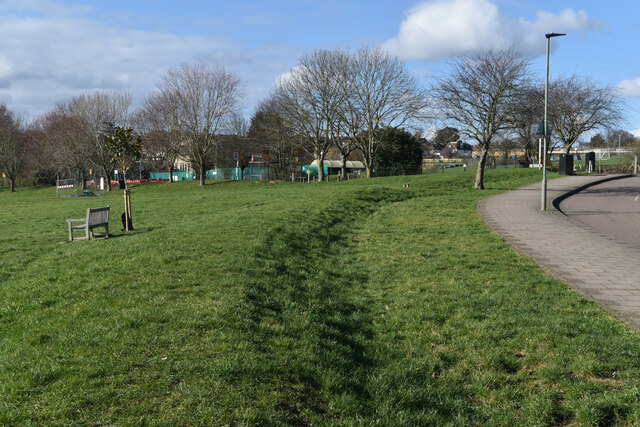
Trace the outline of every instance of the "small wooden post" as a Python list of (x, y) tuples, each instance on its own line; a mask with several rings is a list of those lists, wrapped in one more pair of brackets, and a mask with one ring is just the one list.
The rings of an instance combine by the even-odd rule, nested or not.
[(600, 155), (598, 165), (598, 169), (599, 169), (598, 173), (602, 173), (602, 167), (601, 163), (602, 159), (602, 153), (600, 153)]
[(131, 203), (130, 200), (130, 190), (125, 188), (124, 192), (125, 214), (125, 231), (130, 231), (129, 226), (129, 225), (132, 221)]

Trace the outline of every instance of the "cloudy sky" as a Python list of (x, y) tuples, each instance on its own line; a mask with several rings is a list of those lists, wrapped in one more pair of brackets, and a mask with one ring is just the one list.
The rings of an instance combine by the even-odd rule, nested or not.
[(184, 62), (207, 61), (222, 65), (242, 78), (245, 90), (245, 111), (248, 117), (257, 103), (269, 93), (277, 77), (295, 65), (302, 54), (317, 48), (352, 48), (382, 46), (407, 61), (408, 68), (428, 85), (431, 77), (446, 71), (446, 58), (485, 49), (515, 46), (534, 56), (533, 68), (544, 81), (545, 32), (567, 32), (566, 37), (552, 39), (551, 77), (578, 73), (619, 88), (630, 108), (625, 129), (640, 133), (640, 57), (637, 46), (640, 39), (640, 4), (634, 0), (609, 2), (587, 0), (562, 2), (542, 0), (440, 0), (433, 1), (382, 0), (186, 0), (169, 2), (146, 0), (64, 0), (0, 0), (0, 102), (32, 118), (49, 110), (59, 101), (96, 89), (129, 90), (139, 103), (155, 86), (164, 70)]

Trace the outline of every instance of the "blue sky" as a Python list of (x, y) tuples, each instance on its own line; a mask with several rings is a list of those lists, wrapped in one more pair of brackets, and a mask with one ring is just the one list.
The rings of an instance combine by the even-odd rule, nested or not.
[(165, 69), (183, 63), (203, 60), (217, 63), (238, 74), (244, 82), (246, 115), (250, 116), (256, 104), (268, 94), (278, 76), (294, 67), (301, 55), (317, 48), (353, 48), (383, 46), (406, 61), (408, 69), (428, 85), (432, 76), (446, 72), (446, 58), (471, 51), (514, 45), (534, 57), (532, 70), (544, 81), (545, 32), (566, 32), (568, 36), (552, 40), (551, 77), (576, 73), (619, 88), (629, 106), (628, 119), (623, 128), (640, 135), (640, 57), (637, 46), (640, 39), (640, 2), (514, 0), (378, 1), (374, 0), (222, 1), (187, 0), (170, 2), (144, 0), (108, 1), (0, 0), (0, 100), (15, 110), (33, 117), (50, 110), (56, 102), (96, 89), (129, 90), (139, 103), (154, 87)]

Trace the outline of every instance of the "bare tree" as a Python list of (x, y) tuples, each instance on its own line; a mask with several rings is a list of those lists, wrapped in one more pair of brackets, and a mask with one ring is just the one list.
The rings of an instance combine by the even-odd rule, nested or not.
[(132, 99), (131, 94), (127, 92), (121, 93), (106, 91), (96, 91), (89, 94), (84, 94), (70, 100), (65, 108), (70, 115), (80, 118), (84, 124), (86, 133), (92, 148), (92, 162), (101, 169), (107, 181), (107, 191), (111, 191), (111, 179), (114, 169), (111, 159), (113, 155), (105, 143), (104, 134), (106, 128), (126, 125), (129, 119), (129, 111)]
[(617, 97), (613, 88), (601, 85), (587, 78), (573, 75), (567, 78), (558, 79), (551, 83), (549, 89), (549, 113), (548, 118), (550, 127), (554, 133), (561, 141), (564, 152), (568, 153), (580, 136), (592, 130), (600, 128), (608, 129), (620, 123), (623, 117), (624, 106), (621, 99)]
[(169, 182), (173, 182), (173, 169), (178, 158), (183, 155), (184, 147), (184, 140), (177, 124), (177, 116), (171, 108), (172, 103), (165, 99), (165, 95), (161, 94), (152, 94), (146, 98), (142, 107), (137, 113), (135, 119), (137, 127), (145, 136), (145, 142), (144, 149), (148, 160), (159, 168), (167, 168), (169, 173)]
[(236, 74), (227, 72), (221, 67), (200, 63), (194, 64), (185, 64), (167, 71), (158, 87), (160, 95), (166, 104), (165, 108), (173, 114), (173, 120), (185, 144), (185, 153), (199, 176), (201, 186), (205, 184), (208, 155), (216, 143), (216, 135), (226, 118), (234, 112), (239, 106), (241, 94), (241, 83), (239, 78)]
[(347, 160), (349, 156), (356, 148), (353, 139), (343, 135), (340, 132), (334, 140), (334, 145), (340, 153), (341, 161), (341, 178), (346, 180), (347, 168)]
[(229, 117), (225, 126), (227, 135), (223, 144), (224, 146), (222, 152), (224, 159), (221, 163), (223, 164), (225, 160), (229, 162), (232, 158), (236, 158), (231, 167), (238, 167), (239, 171), (239, 180), (243, 179), (245, 169), (249, 166), (253, 152), (255, 151), (257, 147), (253, 140), (248, 138), (249, 128), (249, 123), (241, 113), (237, 112)]
[(367, 177), (371, 177), (375, 153), (378, 145), (377, 134), (379, 129), (389, 127), (396, 128), (405, 127), (412, 121), (427, 118), (428, 100), (424, 91), (406, 69), (403, 62), (379, 48), (360, 50), (352, 55), (343, 54), (342, 58), (340, 86), (343, 92), (341, 114), (348, 138), (352, 140), (355, 146), (363, 152), (367, 173)]
[(236, 111), (229, 116), (225, 125), (228, 134), (235, 136), (239, 138), (246, 138), (248, 134), (249, 130), (249, 123), (243, 114)]
[(37, 118), (33, 123), (31, 127), (34, 132), (36, 141), (38, 148), (34, 153), (34, 162), (39, 165), (38, 172), (48, 173), (58, 179), (61, 174), (71, 173), (71, 169), (68, 168), (68, 162), (66, 157), (60, 148), (61, 142), (58, 136), (59, 132), (53, 131), (53, 123), (49, 118), (50, 112)]
[(318, 163), (318, 179), (323, 180), (323, 163), (328, 150), (333, 144), (338, 131), (337, 126), (343, 95), (339, 81), (341, 75), (340, 68), (342, 51), (316, 50), (310, 54), (303, 56), (298, 65), (287, 75), (279, 79), (272, 99), (277, 103), (287, 124), (299, 135), (300, 139), (307, 150), (312, 152)]
[(627, 131), (620, 129), (608, 129), (606, 136), (606, 142), (609, 147), (614, 149), (617, 148), (627, 147), (633, 143), (635, 139), (634, 135)]
[(25, 139), (23, 138), (26, 127), (23, 119), (7, 108), (5, 104), (0, 104), (0, 172), (4, 173), (10, 180), (10, 191), (15, 193), (15, 187), (16, 179), (24, 166), (26, 161), (26, 148)]
[(512, 50), (503, 50), (454, 59), (450, 64), (451, 70), (449, 75), (438, 80), (434, 88), (434, 94), (439, 103), (440, 111), (445, 119), (457, 124), (461, 134), (476, 140), (480, 146), (481, 152), (475, 183), (475, 189), (483, 189), (485, 165), (491, 142), (496, 135), (512, 126), (515, 108), (523, 88), (527, 82), (529, 60), (519, 52)]
[(517, 149), (519, 144), (513, 134), (502, 134), (495, 139), (493, 145), (494, 152), (502, 157), (502, 164), (507, 164), (511, 153)]
[(536, 141), (540, 137), (537, 132), (544, 113), (544, 91), (534, 86), (522, 89), (520, 99), (516, 104), (513, 121), (513, 127), (517, 135), (517, 143), (523, 150), (523, 158), (519, 160), (524, 165), (532, 164), (532, 160), (537, 154)]
[(296, 154), (296, 150), (300, 145), (296, 143), (299, 139), (290, 127), (287, 126), (283, 120), (277, 104), (272, 98), (268, 98), (260, 103), (254, 115), (251, 120), (248, 135), (249, 138), (255, 141), (256, 146), (262, 146), (269, 159), (275, 175), (279, 179), (286, 179), (291, 172), (295, 170), (295, 164), (293, 160)]
[(43, 157), (41, 161), (53, 166), (58, 176), (61, 172), (68, 176), (80, 177), (82, 181), (82, 189), (86, 188), (86, 175), (90, 168), (93, 151), (93, 145), (87, 128), (81, 118), (70, 113), (66, 104), (59, 103), (54, 110), (40, 117), (34, 122), (33, 127), (38, 130), (40, 147)]

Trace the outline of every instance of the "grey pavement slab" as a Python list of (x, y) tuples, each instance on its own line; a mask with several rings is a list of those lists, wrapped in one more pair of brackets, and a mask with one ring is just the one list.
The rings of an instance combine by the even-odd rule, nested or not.
[(591, 175), (558, 178), (548, 181), (547, 211), (541, 211), (541, 183), (535, 184), (484, 199), (478, 203), (477, 210), (489, 227), (519, 252), (530, 257), (543, 269), (582, 296), (595, 302), (636, 329), (640, 331), (640, 245), (624, 242), (604, 234), (563, 214), (557, 207), (567, 195), (585, 187), (611, 179), (623, 178), (629, 175)]

